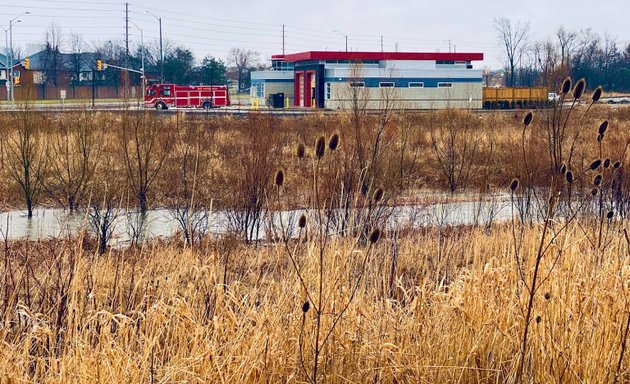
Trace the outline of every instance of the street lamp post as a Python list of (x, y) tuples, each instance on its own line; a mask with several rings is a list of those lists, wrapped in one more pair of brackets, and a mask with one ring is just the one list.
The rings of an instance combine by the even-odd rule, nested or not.
[(145, 13), (150, 15), (157, 19), (159, 23), (159, 31), (160, 53), (160, 83), (164, 83), (164, 62), (163, 49), (162, 28), (162, 19), (151, 12), (147, 10)]
[(4, 30), (5, 34), (5, 74), (6, 80), (5, 80), (7, 91), (7, 101), (11, 101), (10, 94), (10, 89), (9, 74), (10, 70), (9, 59), (9, 49), (8, 36), (9, 28), (5, 29), (4, 27), (0, 27)]
[(340, 34), (344, 36), (345, 40), (345, 51), (348, 52), (348, 35), (338, 30), (334, 30), (332, 31)]
[(140, 90), (141, 94), (139, 97), (144, 97), (145, 87), (145, 51), (143, 35), (143, 30), (136, 24), (132, 21), (130, 19), (130, 23), (134, 25), (135, 27), (139, 29), (141, 37), (141, 86)]
[(143, 88), (143, 92), (144, 90), (145, 74), (145, 49), (143, 35), (143, 30), (136, 24), (132, 21), (130, 19), (130, 23), (132, 23), (135, 27), (139, 29), (141, 36), (141, 77)]
[(27, 11), (20, 14), (9, 21), (9, 41), (10, 49), (9, 53), (10, 57), (7, 58), (8, 62), (8, 68), (9, 76), (8, 78), (10, 82), (9, 89), (9, 99), (12, 103), (14, 100), (14, 95), (13, 72), (13, 46), (12, 29), (13, 23), (20, 22), (19, 17), (30, 14), (31, 12)]

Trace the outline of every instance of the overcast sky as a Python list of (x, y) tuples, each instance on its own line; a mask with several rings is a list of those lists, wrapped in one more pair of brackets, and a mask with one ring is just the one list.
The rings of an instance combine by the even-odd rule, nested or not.
[[(533, 0), (518, 2), (506, 0), (469, 1), (439, 0), (430, 1), (410, 0), (387, 1), (379, 0), (246, 0), (204, 1), (182, 0), (173, 1), (149, 0), (129, 1), (130, 18), (137, 26), (130, 25), (130, 44), (133, 49), (140, 41), (140, 27), (147, 45), (158, 43), (158, 22), (147, 10), (162, 18), (164, 40), (176, 45), (183, 45), (191, 50), (198, 60), (209, 54), (224, 59), (231, 47), (239, 47), (258, 51), (263, 60), (282, 51), (282, 25), (285, 24), (285, 45), (287, 53), (315, 50), (344, 50), (346, 34), (350, 50), (380, 51), (382, 35), (384, 50), (409, 51), (448, 52), (449, 46), (458, 52), (483, 52), (486, 59), (475, 66), (496, 68), (504, 56), (493, 28), (493, 19), (500, 17), (531, 22), (533, 40), (551, 37), (560, 26), (577, 31), (588, 28), (601, 35), (608, 34), (624, 46), (630, 42), (630, 30), (628, 23), (630, 4), (628, 0), (587, 1), (583, 0)], [(13, 42), (24, 52), (31, 52), (41, 44), (47, 26), (54, 22), (60, 27), (68, 43), (71, 32), (81, 34), (87, 45), (110, 40), (124, 41), (124, 1), (34, 0), (4, 1), (0, 3), (0, 24), (6, 29), (10, 19), (25, 11), (31, 11), (30, 15), (20, 17), (21, 22), (13, 24)]]

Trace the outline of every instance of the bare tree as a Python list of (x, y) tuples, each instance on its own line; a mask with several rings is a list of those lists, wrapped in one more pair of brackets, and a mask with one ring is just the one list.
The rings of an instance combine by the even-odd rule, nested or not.
[(506, 58), (509, 71), (508, 82), (508, 86), (514, 86), (517, 62), (520, 60), (529, 42), (530, 23), (528, 22), (519, 21), (513, 24), (511, 20), (503, 17), (494, 20), (494, 27), (497, 33), (498, 40), (504, 45), (506, 52)]
[(72, 211), (77, 208), (87, 195), (89, 186), (92, 180), (101, 151), (97, 143), (100, 141), (100, 130), (95, 127), (94, 114), (90, 111), (85, 110), (81, 112), (69, 114), (60, 120), (61, 132), (50, 139), (50, 151), (49, 170), (44, 188), (49, 195), (62, 206)]
[(148, 196), (152, 186), (157, 177), (172, 146), (173, 136), (169, 129), (164, 129), (162, 121), (147, 112), (132, 113), (128, 111), (123, 114), (120, 135), (122, 147), (122, 154), (131, 190), (136, 194), (141, 214), (147, 213), (148, 205)]
[(53, 22), (48, 28), (45, 33), (45, 38), (43, 46), (44, 56), (42, 85), (45, 91), (46, 84), (52, 84), (53, 86), (57, 86), (59, 81), (58, 76), (63, 64), (60, 49), (62, 42), (62, 37), (61, 28)]
[(69, 63), (72, 70), (72, 83), (74, 88), (75, 98), (76, 96), (76, 86), (80, 84), (81, 79), (80, 77), (82, 68), (84, 64), (84, 56), (83, 58), (84, 44), (81, 35), (76, 33), (71, 33), (70, 40), (71, 54), (69, 58)]
[(209, 162), (208, 152), (203, 150), (209, 147), (209, 137), (206, 127), (182, 121), (178, 115), (174, 129), (176, 137), (171, 156), (165, 165), (166, 198), (171, 215), (179, 224), (185, 244), (189, 246), (193, 245), (207, 233), (209, 212), (206, 208), (208, 190), (202, 182), (208, 168)]
[(571, 59), (577, 44), (577, 35), (575, 32), (567, 31), (563, 26), (559, 28), (556, 34), (558, 39), (560, 58), (560, 64), (566, 72), (565, 77), (569, 75)]
[(228, 59), (231, 64), (234, 64), (237, 70), (238, 82), (238, 89), (239, 93), (243, 89), (246, 82), (247, 77), (252, 68), (256, 66), (259, 58), (259, 54), (257, 52), (249, 50), (245, 50), (240, 48), (233, 48), (229, 53)]
[(41, 122), (36, 120), (42, 118), (31, 111), (28, 103), (25, 103), (22, 110), (13, 114), (16, 130), (6, 136), (6, 156), (4, 160), (3, 168), (7, 171), (8, 175), (16, 182), (22, 191), (27, 209), (28, 217), (32, 217), (34, 204), (42, 188), (47, 157), (45, 142), (38, 131)]

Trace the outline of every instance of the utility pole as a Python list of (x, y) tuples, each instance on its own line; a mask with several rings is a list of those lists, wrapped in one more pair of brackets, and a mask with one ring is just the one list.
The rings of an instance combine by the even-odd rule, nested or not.
[(125, 66), (128, 66), (129, 52), (129, 17), (128, 8), (128, 4), (126, 1), (125, 6), (125, 35), (126, 51), (125, 62)]
[(383, 52), (384, 51), (383, 46), (383, 37), (381, 34), (380, 38), (381, 52)]
[(283, 57), (285, 54), (285, 26), (283, 23), (282, 28), (282, 51)]
[(449, 53), (451, 53), (451, 41), (449, 38), (448, 42), (449, 48)]

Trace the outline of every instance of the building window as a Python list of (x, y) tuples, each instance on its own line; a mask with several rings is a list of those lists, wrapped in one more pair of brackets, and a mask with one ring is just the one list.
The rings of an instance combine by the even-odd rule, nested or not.
[(380, 88), (391, 88), (395, 87), (395, 83), (393, 82), (380, 82), (379, 85)]
[(424, 83), (422, 82), (409, 82), (408, 85), (409, 88), (422, 88), (424, 87)]
[(327, 82), (325, 86), (325, 96), (326, 100), (330, 100), (331, 98), (331, 83), (329, 82)]
[(450, 88), (452, 87), (452, 83), (450, 82), (438, 82), (438, 88)]
[(260, 98), (264, 98), (265, 96), (265, 83), (263, 82), (257, 82), (256, 84), (255, 82), (256, 93), (256, 97)]
[(353, 87), (357, 88), (361, 88), (365, 87), (365, 83), (363, 82), (350, 82), (350, 86)]

